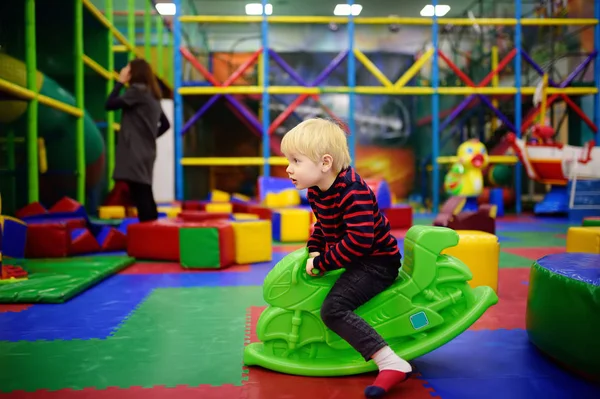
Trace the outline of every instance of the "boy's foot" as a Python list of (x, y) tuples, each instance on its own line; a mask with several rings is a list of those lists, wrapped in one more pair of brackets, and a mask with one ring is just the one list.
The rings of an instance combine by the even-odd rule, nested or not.
[(396, 370), (381, 370), (376, 379), (372, 385), (369, 386), (364, 390), (366, 398), (372, 399), (381, 398), (395, 385), (404, 381), (409, 378), (410, 373), (406, 373)]

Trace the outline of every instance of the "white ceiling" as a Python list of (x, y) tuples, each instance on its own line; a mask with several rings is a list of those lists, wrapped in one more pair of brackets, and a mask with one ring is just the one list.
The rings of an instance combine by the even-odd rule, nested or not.
[[(432, 2), (427, 0), (358, 0), (354, 2), (363, 6), (361, 17), (396, 15), (402, 17), (420, 17), (420, 12), (423, 7)], [(332, 15), (336, 4), (346, 2), (339, 0), (268, 0), (273, 6), (273, 15), (294, 15), (325, 16)], [(189, 0), (195, 4), (198, 15), (245, 15), (245, 4), (255, 2), (259, 4), (262, 0)], [(451, 9), (447, 16), (452, 17), (464, 12), (467, 8), (471, 8), (475, 15), (479, 14), (479, 4), (474, 0), (439, 0), (438, 3), (449, 5)], [(489, 10), (492, 3), (488, 0), (483, 0)]]

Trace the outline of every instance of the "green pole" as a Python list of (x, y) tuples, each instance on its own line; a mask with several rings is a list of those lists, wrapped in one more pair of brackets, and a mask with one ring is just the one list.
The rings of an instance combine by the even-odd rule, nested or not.
[[(115, 164), (115, 131), (114, 126), (115, 116), (113, 111), (107, 111), (106, 115), (107, 127), (106, 133), (107, 145), (107, 173), (108, 191), (112, 190), (114, 183), (112, 176)], [(107, 29), (108, 50), (107, 59), (107, 70), (112, 73), (114, 70), (114, 55), (113, 48), (114, 38), (111, 30)], [(105, 0), (105, 15), (111, 25), (113, 25), (113, 0)], [(111, 93), (114, 87), (114, 78), (107, 79), (107, 96)]]
[(37, 82), (36, 35), (36, 21), (35, 0), (26, 0), (25, 5), (25, 23), (26, 29), (25, 34), (27, 81), (27, 88), (35, 93), (36, 97), (30, 101), (27, 111), (28, 128), (27, 131), (27, 148), (28, 170), (28, 201), (31, 203), (39, 201), (39, 176), (38, 153), (38, 102), (37, 95), (38, 91)]
[(10, 178), (11, 182), (10, 184), (11, 190), (11, 198), (10, 196), (11, 204), (10, 209), (15, 210), (16, 208), (16, 189), (17, 191), (16, 182), (16, 174), (15, 139), (15, 134), (12, 128), (8, 130), (7, 143), (7, 167), (11, 174)]
[[(135, 48), (136, 39), (135, 32), (135, 0), (128, 0), (128, 40), (131, 45)], [(130, 50), (128, 57), (129, 61), (135, 58), (135, 52)]]
[(157, 18), (157, 72), (160, 78), (164, 78), (163, 52), (163, 43), (164, 39), (163, 34), (163, 21), (160, 15)]
[[(84, 39), (83, 34), (84, 30), (83, 23), (83, 0), (75, 0), (74, 59), (75, 94), (76, 100), (76, 105), (80, 110), (84, 110), (84, 65), (83, 61), (84, 49)], [(85, 204), (85, 182), (86, 178), (85, 161), (84, 130), (84, 116), (77, 118), (76, 125), (75, 143), (76, 149), (77, 183), (76, 200), (83, 205)]]
[(151, 64), (151, 40), (152, 18), (152, 9), (150, 0), (146, 0), (146, 7), (144, 17), (144, 34), (145, 56), (146, 60)]

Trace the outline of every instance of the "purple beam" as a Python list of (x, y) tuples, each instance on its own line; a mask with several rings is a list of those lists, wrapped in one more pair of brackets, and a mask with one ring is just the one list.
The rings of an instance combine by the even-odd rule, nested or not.
[(460, 113), (468, 106), (475, 96), (476, 95), (470, 95), (466, 98), (455, 108), (452, 111), (442, 123), (439, 128), (440, 132), (442, 132)]
[[(279, 56), (276, 52), (271, 49), (268, 50), (270, 56), (274, 59), (277, 64), (287, 73), (299, 84), (303, 86), (308, 86), (307, 82), (299, 76), (297, 72)], [(268, 62), (266, 59), (264, 62)]]
[(199, 118), (223, 95), (218, 94), (213, 96), (188, 120), (182, 128), (181, 135), (184, 135)]
[(241, 103), (232, 95), (225, 95), (226, 99), (254, 126), (259, 133), (262, 133), (262, 125), (258, 120), (255, 115), (254, 115)]
[(320, 85), (343, 61), (348, 55), (348, 49), (339, 53), (330, 63), (318, 76), (311, 84), (312, 87)]
[(496, 115), (499, 119), (501, 119), (504, 123), (511, 131), (516, 133), (516, 130), (514, 124), (501, 112), (496, 108), (486, 96), (482, 95), (478, 95), (481, 101), (485, 103)]
[[(544, 71), (524, 50), (521, 50), (522, 55), (525, 60), (537, 71), (540, 76), (543, 76), (545, 72)], [(553, 87), (557, 87), (558, 86), (549, 76), (549, 81), (548, 79), (549, 84)]]
[(561, 83), (559, 87), (562, 88), (566, 88), (567, 86), (571, 84), (571, 83), (579, 73), (586, 68), (589, 63), (594, 59), (598, 51), (594, 51)]

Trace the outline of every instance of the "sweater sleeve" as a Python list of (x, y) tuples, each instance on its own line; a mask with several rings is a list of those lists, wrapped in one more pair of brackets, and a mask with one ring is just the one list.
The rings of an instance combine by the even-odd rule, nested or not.
[(105, 106), (105, 110), (117, 110), (129, 107), (135, 104), (138, 100), (138, 96), (134, 89), (130, 88), (126, 90), (124, 94), (120, 97), (120, 92), (124, 85), (120, 82), (115, 82), (114, 88), (107, 99)]
[(359, 186), (354, 186), (349, 188), (340, 202), (343, 215), (343, 221), (346, 227), (345, 234), (337, 244), (326, 250), (324, 254), (316, 257), (313, 262), (314, 266), (324, 271), (333, 270), (351, 265), (354, 261), (362, 256), (366, 251), (372, 247), (374, 240), (374, 201), (368, 188)]
[(317, 221), (314, 226), (313, 232), (310, 237), (308, 241), (307, 245), (309, 252), (318, 252), (323, 255), (325, 248), (325, 241), (322, 229), (319, 221)]
[(170, 127), (170, 123), (164, 112), (161, 111), (160, 120), (160, 127), (159, 125), (157, 137), (159, 137), (163, 135)]

